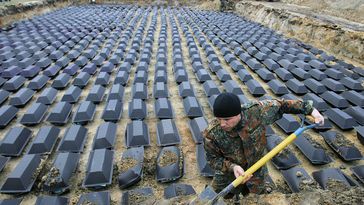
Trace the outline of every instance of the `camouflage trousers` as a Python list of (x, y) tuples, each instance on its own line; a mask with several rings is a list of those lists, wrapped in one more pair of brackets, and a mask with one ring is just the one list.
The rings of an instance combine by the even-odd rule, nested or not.
[[(221, 191), (226, 187), (233, 181), (236, 179), (233, 173), (225, 173), (216, 171), (211, 185), (215, 192), (218, 193)], [(231, 191), (231, 194), (235, 195), (236, 194), (241, 194), (245, 195), (249, 194), (249, 190), (246, 184), (241, 184), (243, 185), (240, 185)]]

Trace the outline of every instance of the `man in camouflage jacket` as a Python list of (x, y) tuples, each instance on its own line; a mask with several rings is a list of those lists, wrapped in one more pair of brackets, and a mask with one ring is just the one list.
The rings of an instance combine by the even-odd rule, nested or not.
[[(208, 163), (216, 171), (213, 179), (212, 186), (217, 193), (227, 186), (237, 177), (244, 174), (244, 170), (247, 169), (264, 156), (266, 146), (265, 127), (280, 119), (284, 113), (312, 115), (316, 123), (323, 124), (323, 117), (313, 106), (311, 101), (287, 100), (269, 100), (253, 102), (241, 106), (239, 98), (235, 94), (229, 93), (222, 93), (216, 98), (213, 108), (214, 114), (216, 118), (211, 122), (204, 132), (204, 146)], [(245, 195), (249, 192), (259, 194), (265, 193), (265, 185), (268, 174), (267, 167), (264, 166), (253, 174), (244, 185), (239, 185), (232, 193), (241, 193)]]

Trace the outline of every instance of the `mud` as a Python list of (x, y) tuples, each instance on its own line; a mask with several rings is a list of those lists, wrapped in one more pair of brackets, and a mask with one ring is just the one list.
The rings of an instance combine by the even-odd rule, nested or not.
[(349, 147), (354, 145), (353, 143), (346, 139), (344, 135), (340, 133), (337, 133), (336, 136), (335, 140), (333, 142), (336, 146), (341, 147), (341, 146), (345, 147)]
[(79, 181), (77, 185), (73, 185), (75, 186), (70, 189), (71, 190), (74, 192), (72, 196), (69, 201), (70, 205), (76, 205), (80, 198), (82, 194), (90, 192), (88, 190), (83, 187), (82, 186), (82, 181)]
[(53, 166), (50, 170), (50, 177), (55, 178), (55, 177), (59, 177), (60, 176), (60, 172), (58, 168), (54, 167)]
[(291, 191), (287, 184), (282, 180), (284, 179), (281, 179), (277, 181), (276, 184), (276, 189), (273, 190), (273, 194), (275, 192), (284, 193), (282, 194), (287, 194), (291, 193)]
[(143, 194), (132, 191), (130, 191), (129, 194), (129, 204), (132, 205), (147, 204), (151, 204), (155, 203), (156, 200), (154, 196), (147, 195), (143, 195)]
[(118, 168), (120, 173), (126, 172), (128, 170), (132, 168), (138, 164), (138, 161), (133, 158), (123, 158), (122, 160), (121, 158), (120, 164), (119, 162), (117, 166)]
[(178, 156), (173, 152), (169, 151), (165, 151), (161, 157), (160, 156), (158, 164), (162, 167), (165, 167), (170, 165), (176, 163), (178, 159)]
[[(52, 167), (50, 170), (49, 174), (46, 177), (46, 181), (44, 183), (48, 185), (50, 187), (54, 186), (61, 181), (60, 173), (59, 169), (55, 168), (57, 167)], [(43, 178), (42, 179), (43, 181)]]
[(329, 190), (336, 192), (340, 192), (344, 191), (348, 189), (348, 186), (343, 183), (342, 181), (335, 179), (328, 178), (330, 179), (327, 181), (326, 188)]
[(181, 175), (183, 175), (184, 169), (184, 161), (182, 149), (180, 152), (179, 165)]
[(155, 173), (156, 167), (156, 163), (154, 158), (145, 158), (143, 168), (143, 174), (149, 176), (153, 176)]
[(35, 193), (38, 193), (42, 191), (42, 187), (45, 182), (44, 179), (46, 178), (44, 177), (48, 171), (50, 166), (50, 163), (47, 161), (48, 157), (49, 156), (43, 156), (41, 160), (40, 164), (36, 170), (33, 174), (33, 178), (35, 178), (34, 188), (33, 188)]
[(275, 193), (267, 195), (259, 195), (251, 194), (241, 199), (240, 204), (245, 205), (252, 205), (250, 204), (259, 205), (270, 205), (279, 204), (286, 205), (292, 204), (296, 205), (301, 204), (356, 204), (362, 204), (364, 201), (362, 198), (364, 192), (364, 188), (356, 188), (352, 189), (347, 189), (342, 192), (335, 192), (317, 189), (313, 189), (313, 191), (310, 191), (285, 195), (280, 193)]
[(46, 158), (42, 158), (40, 164), (36, 170), (33, 174), (32, 179), (33, 177), (33, 179), (38, 177), (41, 172), (43, 168), (46, 164), (47, 161)]
[(299, 190), (303, 192), (313, 192), (319, 189), (320, 189), (320, 188), (317, 182), (314, 181), (314, 180), (303, 178), (299, 185)]
[(318, 149), (323, 149), (323, 147), (309, 135), (305, 134), (303, 134), (302, 137), (305, 137), (313, 146), (314, 147)]

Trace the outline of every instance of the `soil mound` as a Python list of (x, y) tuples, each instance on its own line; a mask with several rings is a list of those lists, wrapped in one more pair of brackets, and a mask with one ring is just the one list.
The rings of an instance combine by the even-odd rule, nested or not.
[(173, 152), (169, 151), (165, 151), (159, 160), (159, 164), (161, 167), (165, 167), (170, 165), (176, 163), (178, 159), (178, 156)]

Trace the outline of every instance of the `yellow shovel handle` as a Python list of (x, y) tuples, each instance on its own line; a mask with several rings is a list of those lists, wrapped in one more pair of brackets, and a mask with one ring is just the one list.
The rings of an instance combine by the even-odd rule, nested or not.
[(293, 133), (290, 135), (284, 140), (274, 148), (258, 161), (247, 170), (245, 171), (244, 175), (240, 176), (233, 181), (232, 184), (235, 188), (236, 187), (242, 183), (245, 182), (246, 178), (251, 175), (256, 171), (266, 164), (266, 163), (276, 155), (282, 150), (296, 139), (297, 135), (294, 133)]

